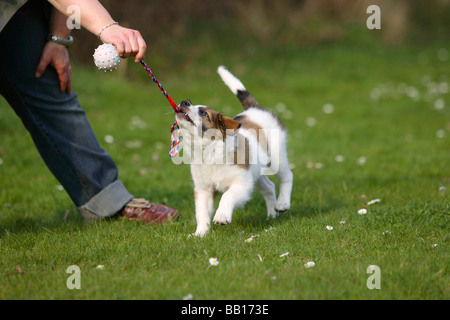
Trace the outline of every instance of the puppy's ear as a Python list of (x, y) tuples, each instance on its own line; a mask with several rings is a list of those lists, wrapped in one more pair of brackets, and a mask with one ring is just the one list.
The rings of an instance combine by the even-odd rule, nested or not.
[(236, 131), (241, 126), (240, 122), (229, 117), (224, 116), (223, 119), (223, 121), (225, 124), (226, 129)]
[(219, 114), (218, 119), (218, 127), (222, 133), (224, 140), (228, 129), (228, 134), (234, 135), (235, 134), (237, 129), (239, 129), (240, 125), (241, 125), (240, 122), (229, 117)]

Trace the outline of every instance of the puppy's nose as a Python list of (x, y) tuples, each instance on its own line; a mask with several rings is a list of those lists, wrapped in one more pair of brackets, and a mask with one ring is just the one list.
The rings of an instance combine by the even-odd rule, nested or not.
[(185, 100), (180, 103), (180, 107), (187, 107), (192, 106), (191, 101), (189, 100)]

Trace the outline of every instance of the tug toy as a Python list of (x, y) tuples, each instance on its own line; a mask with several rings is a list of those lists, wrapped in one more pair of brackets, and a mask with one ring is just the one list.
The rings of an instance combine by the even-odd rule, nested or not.
[[(95, 64), (99, 70), (107, 71), (107, 70), (111, 71), (116, 68), (120, 65), (121, 59), (118, 55), (117, 51), (115, 46), (111, 44), (103, 44), (98, 47), (93, 55)], [(180, 129), (178, 125), (176, 119), (171, 127), (171, 145), (169, 153), (170, 157), (175, 157), (178, 153), (179, 149), (180, 133)], [(145, 62), (142, 59), (140, 62), (152, 79), (157, 85), (160, 89), (171, 105), (176, 114), (177, 113), (181, 112), (180, 108), (172, 99), (164, 89), (157, 79), (156, 79), (151, 70)], [(176, 135), (174, 132), (176, 127), (177, 130)]]
[[(176, 120), (175, 120), (171, 127), (171, 145), (170, 149), (169, 154), (171, 157), (175, 157), (178, 153), (179, 149), (180, 131), (180, 129), (178, 125)], [(171, 105), (176, 114), (177, 113), (181, 112), (180, 107), (175, 103), (152, 73), (151, 69), (148, 66), (142, 59), (140, 62), (152, 79), (157, 85), (160, 89)], [(176, 136), (174, 132), (174, 131), (176, 126), (177, 130)]]

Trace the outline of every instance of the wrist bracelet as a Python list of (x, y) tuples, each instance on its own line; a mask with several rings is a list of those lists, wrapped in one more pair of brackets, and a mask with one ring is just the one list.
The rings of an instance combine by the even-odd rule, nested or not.
[(51, 41), (55, 43), (61, 44), (62, 45), (69, 49), (72, 46), (73, 42), (73, 37), (71, 36), (70, 35), (68, 39), (61, 38), (57, 36), (50, 34), (49, 33), (47, 40)]
[(118, 24), (119, 24), (119, 23), (115, 21), (103, 27), (98, 34), (98, 39), (100, 39), (100, 36), (103, 31), (107, 28), (113, 25)]

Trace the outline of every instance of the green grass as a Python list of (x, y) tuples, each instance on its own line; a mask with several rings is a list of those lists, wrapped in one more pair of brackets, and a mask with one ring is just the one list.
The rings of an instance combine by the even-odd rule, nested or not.
[[(294, 185), (291, 210), (270, 221), (266, 221), (264, 200), (257, 192), (245, 207), (234, 212), (232, 225), (214, 226), (206, 239), (187, 238), (195, 229), (193, 189), (188, 165), (175, 166), (167, 154), (170, 141), (169, 130), (174, 116), (169, 104), (139, 66), (131, 66), (135, 80), (126, 80), (115, 73), (102, 73), (86, 67), (74, 66), (74, 87), (103, 146), (118, 163), (121, 178), (135, 196), (166, 203), (182, 212), (180, 218), (173, 225), (151, 226), (125, 221), (103, 222), (87, 227), (65, 193), (57, 189), (58, 183), (47, 170), (20, 122), (3, 99), (0, 103), (0, 299), (180, 299), (189, 294), (198, 299), (449, 299), (449, 242), (450, 146), (449, 87), (450, 61), (437, 59), (441, 44), (425, 48), (362, 46), (324, 45), (278, 53), (258, 51), (251, 57), (214, 53), (180, 70), (153, 71), (175, 100), (190, 99), (195, 103), (207, 104), (231, 116), (241, 111), (238, 101), (221, 82), (214, 70), (223, 63), (239, 77), (261, 104), (278, 112), (289, 130), (289, 156), (294, 168)], [(368, 265), (379, 265), (381, 272), (381, 290), (369, 290), (366, 286)], [(81, 269), (81, 290), (68, 290), (66, 267), (77, 264)], [(335, 112), (325, 113), (321, 107), (332, 103)], [(219, 266), (209, 266), (209, 257), (218, 258)], [(115, 138), (112, 144), (105, 143), (103, 137), (109, 134)], [(367, 206), (368, 200), (380, 198), (380, 203)], [(369, 210), (365, 216), (356, 212), (364, 206)], [(315, 118), (315, 126), (306, 125), (307, 118)], [(315, 267), (306, 269), (304, 263), (314, 261)], [(334, 161), (337, 154), (345, 157), (343, 162)], [(252, 235), (260, 235), (249, 242), (244, 242)], [(96, 265), (104, 265), (104, 270), (97, 270)], [(445, 108), (437, 110), (441, 100)], [(357, 162), (365, 156), (363, 165)]]

